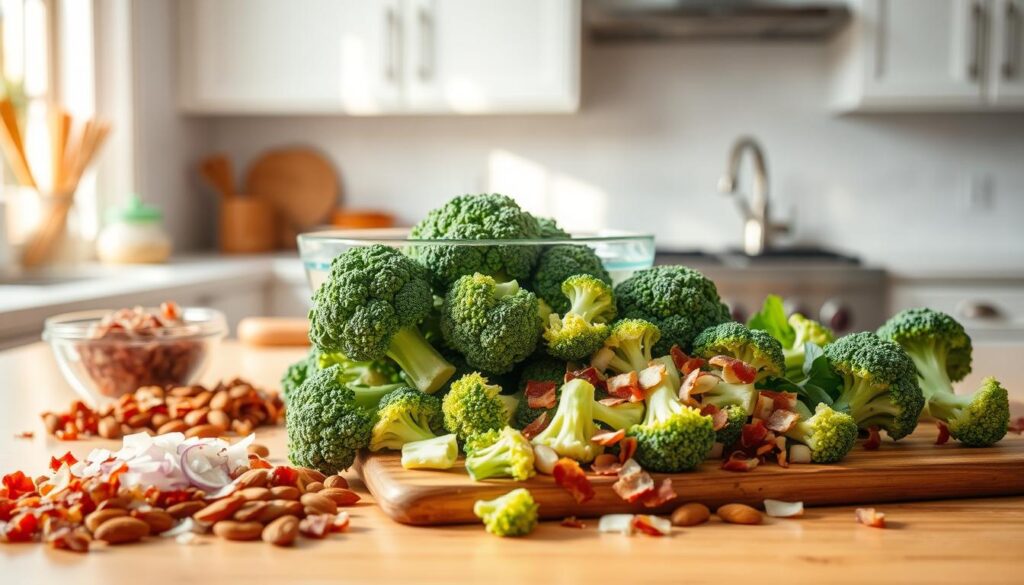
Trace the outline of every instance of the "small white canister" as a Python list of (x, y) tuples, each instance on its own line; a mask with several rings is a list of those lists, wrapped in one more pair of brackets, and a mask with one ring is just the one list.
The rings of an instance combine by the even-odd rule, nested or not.
[(110, 209), (107, 214), (107, 224), (101, 232), (97, 241), (97, 253), (100, 260), (106, 263), (124, 264), (164, 262), (171, 255), (172, 243), (162, 224), (162, 213), (158, 208), (144, 204), (139, 197), (133, 195), (125, 207)]

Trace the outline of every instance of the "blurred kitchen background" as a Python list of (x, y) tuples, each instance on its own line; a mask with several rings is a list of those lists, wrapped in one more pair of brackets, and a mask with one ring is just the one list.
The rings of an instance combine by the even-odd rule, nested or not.
[(695, 265), (714, 278), (739, 318), (755, 310), (766, 292), (779, 292), (795, 308), (844, 330), (874, 328), (893, 310), (927, 304), (963, 319), (978, 344), (1024, 344), (1024, 0), (171, 0), (0, 0), (5, 105), (2, 114), (4, 240), (0, 241), (0, 348), (37, 340), (45, 316), (68, 310), (159, 302), (168, 298), (222, 309), (233, 324), (246, 315), (303, 315), (310, 293), (292, 243), (295, 233), (333, 223), (344, 226), (409, 225), (452, 196), (469, 192), (500, 191), (573, 231), (622, 229), (656, 234), (660, 261)]

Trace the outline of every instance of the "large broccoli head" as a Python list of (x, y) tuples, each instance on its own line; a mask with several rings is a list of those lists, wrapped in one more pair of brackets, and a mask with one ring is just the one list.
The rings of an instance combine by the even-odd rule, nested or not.
[(655, 324), (661, 332), (660, 342), (653, 348), (656, 354), (667, 354), (672, 345), (678, 345), (685, 351), (690, 351), (694, 338), (707, 327), (731, 320), (729, 310), (721, 301), (714, 283), (699, 272), (683, 266), (658, 266), (638, 272), (615, 287), (615, 295), (621, 318), (635, 318), (647, 320)]
[(900, 345), (912, 359), (917, 369), (921, 388), (927, 398), (938, 392), (952, 393), (952, 382), (962, 380), (971, 370), (972, 342), (962, 325), (952, 317), (945, 313), (926, 308), (911, 308), (896, 314), (878, 329), (879, 337), (893, 341)]
[(540, 232), (540, 237), (543, 239), (556, 239), (571, 238), (570, 234), (559, 226), (557, 222), (554, 218), (546, 217), (534, 216), (538, 224)]
[(782, 345), (773, 337), (764, 330), (752, 330), (736, 322), (726, 322), (707, 328), (698, 335), (693, 342), (693, 353), (698, 356), (707, 359), (722, 355), (734, 358), (754, 367), (757, 371), (756, 381), (768, 377), (776, 377), (781, 375), (785, 367)]
[(571, 276), (562, 283), (562, 293), (570, 302), (570, 308), (560, 317), (556, 314), (550, 315), (543, 334), (549, 355), (565, 360), (577, 360), (589, 357), (592, 353), (601, 348), (611, 329), (608, 323), (614, 319), (616, 311), (611, 288), (608, 284), (590, 275), (581, 274)]
[(370, 445), (370, 450), (390, 449), (399, 450), (407, 443), (434, 438), (438, 432), (443, 431), (443, 418), (440, 399), (412, 388), (399, 388), (387, 394), (379, 403), (377, 414), (377, 421), (373, 427)]
[(351, 248), (334, 259), (327, 279), (313, 295), (314, 304), (309, 313), (311, 342), (322, 352), (338, 352), (356, 361), (377, 360), (386, 355), (393, 359), (419, 389), (429, 392), (436, 391), (453, 373), (454, 369), (421, 335), (416, 325), (432, 311), (433, 298), (425, 269), (393, 248), (381, 245)]
[(609, 285), (612, 281), (601, 260), (591, 248), (581, 245), (560, 244), (551, 246), (540, 255), (531, 283), (533, 291), (551, 307), (554, 312), (562, 314), (568, 311), (570, 304), (563, 294), (561, 287), (566, 278), (579, 274), (590, 275)]
[(339, 367), (335, 365), (312, 374), (293, 392), (286, 410), (286, 423), (289, 460), (294, 464), (316, 469), (326, 474), (333, 474), (348, 468), (353, 462), (358, 450), (369, 445), (374, 417), (356, 404), (354, 392), (338, 382)]
[[(536, 218), (521, 209), (512, 198), (498, 194), (456, 196), (442, 206), (433, 210), (410, 231), (410, 238), (418, 240), (497, 240), (540, 239), (541, 230)], [(441, 291), (462, 276), (479, 273), (513, 279), (525, 279), (529, 277), (540, 252), (540, 246), (522, 245), (499, 245), (463, 246), (431, 245), (410, 247), (410, 254), (430, 271), (434, 283)]]
[(479, 373), (475, 372), (466, 375), (452, 383), (450, 391), (443, 397), (442, 408), (445, 429), (457, 435), (459, 441), (465, 441), (469, 436), (506, 426), (510, 418), (510, 414), (500, 396), (501, 387), (492, 384)]
[(282, 389), (283, 399), (287, 403), (291, 396), (296, 390), (306, 379), (310, 375), (318, 369), (317, 363), (318, 353), (315, 349), (311, 349), (308, 355), (300, 360), (289, 365), (282, 377), (280, 382)]
[(1010, 418), (1008, 392), (993, 377), (987, 377), (975, 393), (968, 395), (957, 395), (943, 392), (932, 395), (928, 400), (928, 409), (931, 415), (947, 424), (951, 436), (967, 446), (982, 447), (993, 445), (1005, 436)]
[(515, 364), (530, 356), (536, 347), (541, 329), (537, 299), (534, 294), (519, 287), (516, 281), (497, 283), (493, 277), (477, 273), (462, 277), (453, 284), (445, 297), (441, 325), (443, 334), (448, 343), (464, 355), (468, 364), (476, 368), (497, 374), (509, 372)]
[(903, 349), (895, 343), (882, 339), (870, 332), (849, 334), (824, 347), (824, 353), (834, 371), (842, 380), (842, 387), (832, 392), (835, 396), (833, 409), (849, 412), (862, 430), (876, 425), (883, 429), (895, 440), (910, 434), (916, 427), (919, 416), (925, 404), (924, 397), (917, 381), (917, 373), (913, 362)]

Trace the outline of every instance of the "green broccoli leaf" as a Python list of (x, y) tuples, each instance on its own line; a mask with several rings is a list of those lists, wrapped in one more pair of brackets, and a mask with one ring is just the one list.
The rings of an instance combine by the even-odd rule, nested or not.
[(748, 320), (747, 325), (749, 329), (765, 330), (785, 347), (791, 347), (795, 340), (796, 332), (788, 321), (782, 298), (776, 295), (768, 295), (765, 299), (762, 309)]

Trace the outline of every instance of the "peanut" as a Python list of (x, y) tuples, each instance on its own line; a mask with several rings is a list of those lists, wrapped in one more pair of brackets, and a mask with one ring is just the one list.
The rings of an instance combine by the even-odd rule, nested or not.
[(762, 520), (762, 514), (757, 510), (749, 506), (742, 504), (735, 503), (721, 506), (717, 510), (717, 515), (725, 522), (734, 524), (751, 525), (761, 524)]
[(298, 535), (299, 529), (299, 520), (296, 516), (289, 515), (282, 516), (271, 522), (262, 530), (262, 541), (278, 546), (289, 546), (294, 542)]
[(710, 511), (707, 506), (696, 502), (692, 502), (681, 505), (671, 514), (671, 521), (674, 526), (693, 526), (707, 522), (710, 517)]
[(94, 533), (95, 538), (113, 545), (137, 541), (148, 535), (150, 530), (149, 525), (139, 519), (125, 516), (109, 519), (101, 524)]

